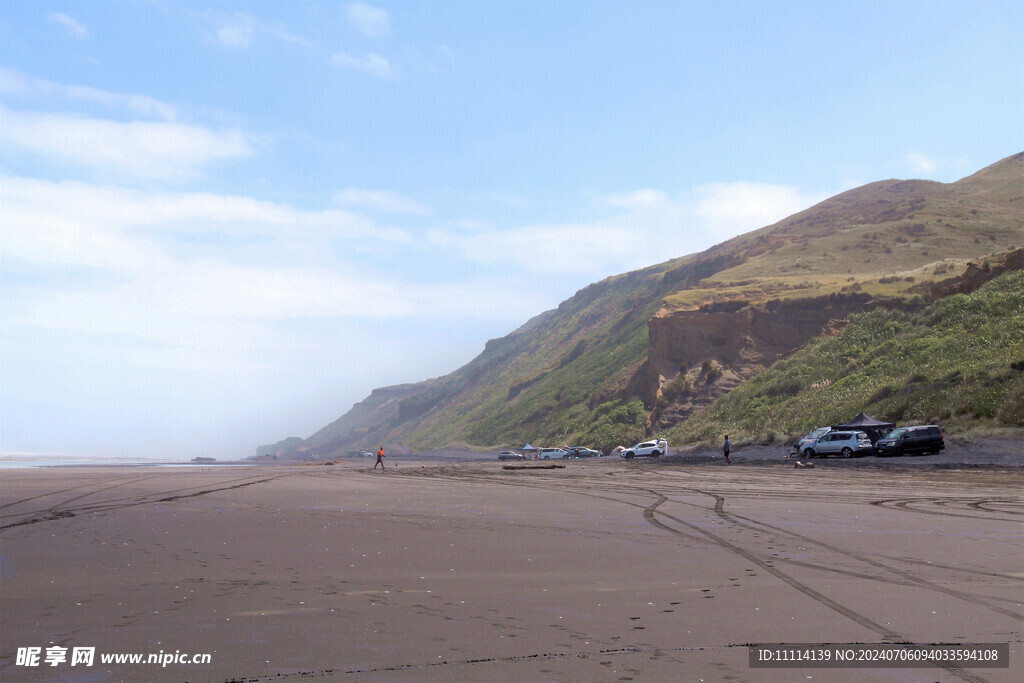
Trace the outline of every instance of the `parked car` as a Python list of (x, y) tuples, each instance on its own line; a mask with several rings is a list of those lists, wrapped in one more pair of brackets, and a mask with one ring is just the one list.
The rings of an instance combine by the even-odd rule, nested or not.
[(498, 455), (498, 459), (503, 461), (510, 460), (524, 460), (524, 455), (511, 451), (501, 451)]
[(799, 440), (796, 446), (797, 452), (802, 453), (806, 447), (812, 444), (827, 433), (831, 431), (831, 427), (821, 427), (813, 430), (804, 437)]
[(902, 427), (895, 429), (876, 443), (875, 452), (881, 456), (938, 453), (945, 448), (944, 437), (940, 428), (935, 425), (921, 425), (919, 426)]
[(563, 459), (567, 457), (567, 452), (560, 448), (542, 448), (539, 453), (539, 459)]
[(603, 452), (583, 447), (570, 447), (567, 452), (568, 456), (572, 458), (603, 457)]
[(839, 454), (846, 458), (871, 452), (872, 445), (867, 433), (860, 431), (833, 431), (825, 434), (807, 446), (802, 453), (808, 457), (826, 457), (832, 454)]
[(655, 440), (638, 443), (632, 447), (621, 452), (621, 457), (628, 459), (635, 457), (659, 457), (666, 450), (667, 446), (664, 441)]

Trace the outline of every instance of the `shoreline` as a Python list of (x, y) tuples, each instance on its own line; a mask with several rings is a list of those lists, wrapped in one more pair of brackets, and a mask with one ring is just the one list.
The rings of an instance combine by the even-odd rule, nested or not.
[[(946, 469), (1024, 469), (1024, 441), (1015, 437), (960, 440), (947, 438), (946, 447), (939, 455), (887, 457), (866, 455), (845, 459), (834, 457), (809, 459), (788, 457), (789, 446), (781, 444), (751, 444), (734, 447), (732, 454), (733, 466), (766, 466), (792, 463), (797, 460), (812, 462), (817, 466), (898, 468), (903, 467), (934, 467)], [(325, 460), (220, 460), (212, 462), (201, 462), (165, 460), (112, 460), (82, 458), (77, 462), (60, 462), (61, 455), (43, 459), (37, 457), (19, 460), (17, 456), (1, 456), (0, 469), (95, 467), (127, 467), (134, 468), (157, 467), (185, 467), (190, 468), (236, 466), (258, 467), (351, 465), (374, 464), (375, 458), (346, 456)], [(497, 462), (497, 453), (447, 449), (437, 449), (429, 452), (388, 456), (385, 462), (417, 464)], [(674, 449), (670, 446), (668, 455), (658, 458), (636, 458), (634, 462), (660, 463), (665, 466), (724, 464), (719, 449), (694, 446)], [(557, 462), (591, 462), (623, 460), (615, 455)], [(525, 463), (542, 461), (522, 460), (513, 462)]]

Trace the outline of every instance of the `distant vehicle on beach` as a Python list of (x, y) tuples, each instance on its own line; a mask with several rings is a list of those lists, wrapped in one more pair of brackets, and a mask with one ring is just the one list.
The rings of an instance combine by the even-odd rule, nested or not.
[(635, 457), (657, 457), (661, 456), (666, 448), (661, 441), (655, 440), (638, 443), (632, 447), (621, 452), (621, 457), (628, 459)]
[(360, 451), (355, 454), (358, 457), (374, 457), (373, 454), (367, 451)]
[(925, 455), (931, 453), (937, 454), (945, 448), (944, 438), (941, 430), (937, 425), (923, 425), (919, 426), (902, 427), (895, 429), (876, 443), (875, 451), (879, 456), (918, 454)]
[(813, 430), (804, 437), (800, 439), (795, 448), (798, 453), (803, 453), (804, 449), (832, 430), (830, 427), (822, 427)]
[(501, 451), (498, 455), (498, 459), (503, 461), (508, 460), (523, 460), (524, 458), (523, 454), (516, 453), (512, 451)]
[(601, 451), (599, 451), (584, 447), (570, 447), (567, 452), (568, 458), (577, 458), (600, 457), (604, 455)]
[(836, 431), (827, 433), (805, 448), (803, 454), (810, 458), (817, 457), (826, 457), (831, 454), (839, 454), (846, 458), (872, 452), (872, 445), (867, 433), (860, 431)]
[(568, 455), (566, 451), (560, 448), (541, 448), (539, 455), (539, 459), (564, 459)]

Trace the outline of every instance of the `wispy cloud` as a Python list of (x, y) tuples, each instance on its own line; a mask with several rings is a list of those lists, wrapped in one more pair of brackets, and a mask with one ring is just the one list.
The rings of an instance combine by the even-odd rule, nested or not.
[(148, 178), (178, 178), (191, 176), (204, 166), (218, 160), (250, 156), (254, 153), (248, 137), (239, 130), (213, 130), (199, 126), (165, 122), (132, 121), (126, 122), (89, 118), (62, 113), (16, 111), (0, 106), (0, 144), (78, 166), (136, 175)]
[[(368, 277), (359, 255), (363, 247), (379, 245), (391, 251), (416, 247), (405, 231), (382, 226), (361, 215), (333, 209), (310, 211), (244, 197), (198, 193), (145, 192), (78, 182), (55, 182), (0, 176), (0, 211), (5, 216), (0, 243), (2, 261), (31, 276), (18, 286), (4, 287), (4, 325), (53, 329), (75, 334), (118, 335), (144, 342), (153, 364), (185, 363), (193, 369), (211, 362), (232, 363), (227, 338), (252, 346), (236, 337), (234, 326), (252, 321), (290, 321), (306, 319), (453, 319), (502, 320), (534, 313), (539, 302), (509, 277), (453, 282), (412, 282), (396, 276)], [(185, 335), (190, 359), (178, 358), (172, 348)]]
[(808, 194), (795, 187), (748, 182), (706, 184), (696, 188), (694, 195), (696, 202), (693, 206), (693, 213), (704, 230), (717, 242), (757, 228), (769, 225), (828, 198), (828, 193)]
[(78, 39), (83, 39), (89, 37), (90, 33), (86, 26), (70, 16), (60, 12), (47, 12), (47, 20), (51, 23), (60, 26), (71, 36)]
[(224, 47), (235, 49), (244, 49), (252, 47), (258, 40), (268, 38), (309, 48), (316, 47), (316, 42), (276, 24), (269, 24), (253, 16), (239, 12), (229, 15), (216, 12), (208, 12), (203, 15), (205, 26), (203, 30), (208, 33), (208, 40)]
[(363, 57), (356, 57), (343, 52), (338, 52), (333, 54), (331, 60), (333, 65), (342, 68), (350, 69), (362, 72), (382, 78), (388, 78), (392, 76), (394, 71), (388, 60), (374, 53), (370, 53)]
[(375, 210), (387, 213), (418, 215), (423, 215), (428, 212), (427, 208), (421, 204), (392, 191), (350, 188), (335, 193), (335, 202), (342, 206)]
[(177, 108), (149, 96), (117, 93), (80, 85), (67, 85), (32, 77), (13, 69), (0, 67), (0, 94), (15, 96), (53, 96), (62, 100), (81, 101), (142, 116), (174, 121), (178, 118)]
[(923, 153), (914, 151), (916, 152), (911, 152), (906, 155), (906, 161), (909, 165), (913, 173), (924, 176), (932, 175), (937, 170), (937, 163)]
[(215, 34), (217, 42), (225, 47), (236, 48), (245, 48), (251, 46), (255, 33), (257, 22), (253, 17), (240, 13), (222, 18)]
[(386, 10), (363, 3), (351, 3), (346, 8), (346, 13), (350, 21), (360, 33), (368, 37), (375, 38), (386, 34), (390, 29), (389, 19)]
[(610, 194), (600, 198), (596, 210), (604, 209), (605, 217), (590, 222), (531, 225), (502, 230), (485, 227), (469, 232), (459, 229), (435, 229), (430, 232), (431, 243), (438, 249), (456, 250), (469, 260), (490, 264), (505, 264), (533, 272), (560, 271), (600, 277), (662, 262), (681, 255), (698, 252), (724, 240), (775, 222), (824, 199), (825, 195), (805, 194), (795, 187), (745, 182), (701, 185), (674, 198), (663, 191), (648, 189)]

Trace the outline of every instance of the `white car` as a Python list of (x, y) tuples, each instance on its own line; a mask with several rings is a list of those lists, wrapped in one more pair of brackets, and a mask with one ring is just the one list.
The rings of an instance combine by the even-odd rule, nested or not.
[(567, 456), (567, 452), (560, 448), (542, 448), (539, 453), (539, 459), (563, 459)]
[(524, 458), (523, 454), (516, 453), (512, 451), (501, 451), (498, 455), (498, 459), (502, 461), (509, 460), (523, 460)]
[(663, 441), (654, 440), (639, 443), (632, 447), (621, 452), (621, 457), (628, 459), (635, 457), (660, 457), (667, 449), (667, 443)]

